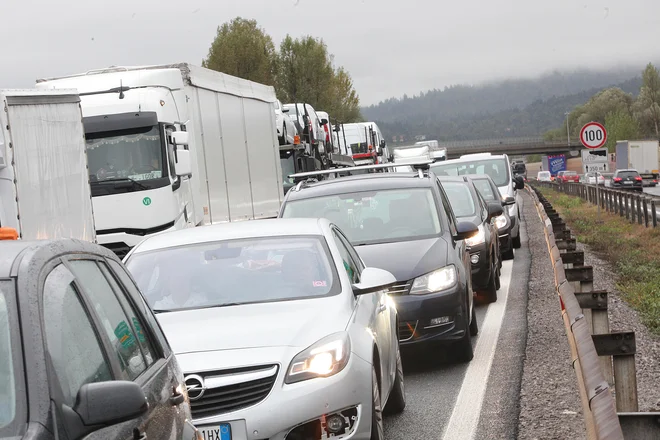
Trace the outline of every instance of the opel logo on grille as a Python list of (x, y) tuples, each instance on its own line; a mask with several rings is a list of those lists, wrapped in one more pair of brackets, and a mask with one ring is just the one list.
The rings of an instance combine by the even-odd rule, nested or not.
[(190, 375), (185, 378), (185, 383), (188, 394), (190, 401), (195, 401), (201, 398), (206, 390), (203, 378), (197, 375)]

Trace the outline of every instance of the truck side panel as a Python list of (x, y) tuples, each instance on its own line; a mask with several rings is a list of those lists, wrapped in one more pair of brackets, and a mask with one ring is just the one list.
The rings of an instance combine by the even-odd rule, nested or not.
[(95, 233), (81, 110), (78, 102), (64, 103), (38, 103), (27, 105), (8, 105), (8, 116), (11, 140), (13, 144), (14, 173), (16, 180), (21, 236), (30, 239), (55, 238), (76, 238), (88, 241), (95, 241)]
[(274, 123), (273, 111), (271, 105), (265, 102), (251, 99), (243, 99), (245, 116), (245, 121), (247, 137), (249, 170), (251, 179), (254, 215), (257, 219), (273, 217), (277, 217), (283, 197), (283, 185), (281, 175), (281, 165), (279, 157), (279, 150)]
[(621, 169), (625, 169), (629, 168), (629, 149), (627, 141), (618, 141), (616, 144), (616, 168), (617, 170)]

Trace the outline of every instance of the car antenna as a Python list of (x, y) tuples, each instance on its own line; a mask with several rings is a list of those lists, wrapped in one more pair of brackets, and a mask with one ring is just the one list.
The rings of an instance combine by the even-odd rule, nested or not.
[(123, 82), (120, 78), (120, 87), (119, 100), (124, 99), (125, 96), (123, 92)]

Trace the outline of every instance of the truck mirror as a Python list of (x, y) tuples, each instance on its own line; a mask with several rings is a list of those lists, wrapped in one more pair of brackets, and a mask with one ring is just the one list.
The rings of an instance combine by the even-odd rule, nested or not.
[(175, 174), (178, 176), (188, 176), (192, 174), (191, 153), (189, 150), (178, 149), (176, 153)]
[(189, 134), (188, 132), (180, 131), (175, 131), (171, 133), (171, 135), (172, 139), (176, 145), (188, 145), (189, 143)]
[(326, 125), (328, 122), (328, 120), (324, 118), (320, 120), (321, 124), (322, 125)]

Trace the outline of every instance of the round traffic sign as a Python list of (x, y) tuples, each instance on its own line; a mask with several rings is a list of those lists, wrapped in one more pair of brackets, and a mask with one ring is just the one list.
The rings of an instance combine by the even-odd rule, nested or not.
[(597, 122), (589, 122), (583, 126), (580, 132), (580, 139), (582, 144), (586, 147), (592, 149), (599, 148), (603, 146), (606, 142), (607, 138), (607, 133), (605, 127), (601, 124)]

